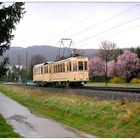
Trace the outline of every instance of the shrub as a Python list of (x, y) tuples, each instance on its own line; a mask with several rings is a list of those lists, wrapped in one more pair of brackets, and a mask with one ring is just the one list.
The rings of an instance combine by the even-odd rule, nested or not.
[(113, 83), (125, 83), (125, 80), (122, 78), (118, 77), (114, 77), (108, 82)]
[(140, 78), (134, 78), (129, 82), (132, 84), (140, 84)]
[[(106, 81), (106, 77), (104, 76), (93, 76), (91, 77), (90, 78), (90, 82), (105, 82)], [(107, 81), (108, 80), (111, 78), (107, 77)]]

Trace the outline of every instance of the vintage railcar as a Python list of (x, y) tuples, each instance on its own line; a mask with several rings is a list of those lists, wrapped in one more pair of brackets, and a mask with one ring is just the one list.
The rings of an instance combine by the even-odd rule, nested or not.
[(50, 62), (39, 64), (34, 66), (33, 71), (33, 79), (34, 83), (35, 83), (40, 86), (76, 86), (84, 85), (89, 79), (88, 70), (88, 58), (86, 57), (78, 56), (76, 57), (71, 57), (61, 60), (56, 61), (54, 62)]

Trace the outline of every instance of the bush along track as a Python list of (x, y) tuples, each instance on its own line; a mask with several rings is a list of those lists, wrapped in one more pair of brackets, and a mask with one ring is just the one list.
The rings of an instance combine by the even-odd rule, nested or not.
[(8, 125), (4, 118), (3, 119), (2, 115), (0, 115), (0, 138), (20, 138), (21, 136), (17, 133), (15, 133), (10, 125)]
[(71, 94), (51, 94), (46, 91), (42, 91), (38, 89), (26, 89), (22, 87), (8, 86), (4, 85), (0, 85), (0, 91), (11, 98), (15, 100), (21, 104), (29, 108), (32, 112), (40, 115), (44, 117), (49, 117), (62, 122), (71, 126), (92, 134), (98, 137), (134, 137), (140, 137), (140, 103), (138, 102), (131, 102), (126, 100), (122, 101), (123, 100), (118, 100), (114, 101), (110, 100), (105, 101), (94, 98), (84, 97), (78, 96)]

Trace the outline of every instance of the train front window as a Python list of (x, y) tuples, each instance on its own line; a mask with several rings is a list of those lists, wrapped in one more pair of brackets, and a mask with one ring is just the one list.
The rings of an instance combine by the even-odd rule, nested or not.
[(77, 71), (77, 62), (73, 62), (73, 71)]
[(79, 61), (78, 64), (78, 66), (79, 70), (83, 70), (83, 61)]
[(87, 70), (87, 61), (85, 61), (84, 64), (84, 69)]

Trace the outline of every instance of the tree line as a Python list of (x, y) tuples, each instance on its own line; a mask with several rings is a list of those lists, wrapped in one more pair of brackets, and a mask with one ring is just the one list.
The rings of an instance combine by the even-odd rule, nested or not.
[(101, 44), (99, 53), (94, 57), (89, 60), (89, 67), (90, 77), (103, 76), (105, 77), (106, 84), (107, 84), (108, 78), (117, 77), (123, 78), (126, 82), (130, 82), (133, 78), (139, 78), (140, 76), (140, 48), (139, 46), (135, 48), (131, 47), (130, 49), (119, 49), (115, 43), (107, 41), (103, 41)]

